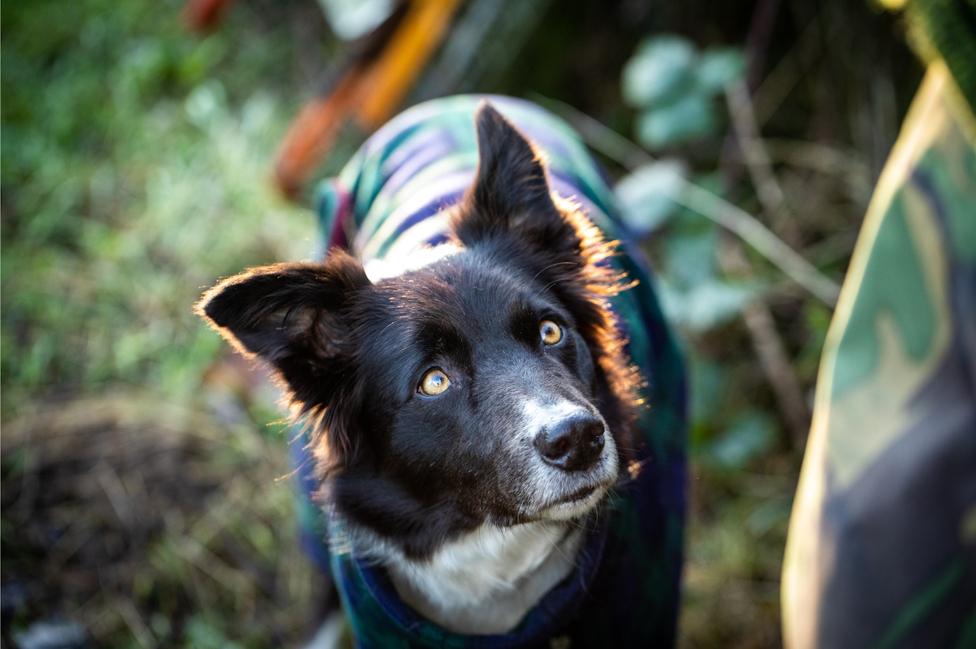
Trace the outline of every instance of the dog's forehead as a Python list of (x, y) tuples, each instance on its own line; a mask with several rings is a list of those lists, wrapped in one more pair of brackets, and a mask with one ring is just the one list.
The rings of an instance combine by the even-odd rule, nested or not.
[(509, 269), (478, 265), (460, 255), (379, 283), (376, 288), (387, 314), (387, 318), (401, 323), (405, 327), (390, 327), (403, 331), (425, 326), (460, 327), (471, 335), (488, 334), (509, 328), (512, 315), (520, 311), (544, 309), (548, 302), (541, 287), (534, 286), (530, 280)]

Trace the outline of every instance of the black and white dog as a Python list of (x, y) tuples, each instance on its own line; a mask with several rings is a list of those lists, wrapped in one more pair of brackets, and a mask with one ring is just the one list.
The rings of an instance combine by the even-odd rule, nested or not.
[[(388, 631), (365, 601), (397, 599), (394, 615), (412, 616), (443, 636), (488, 636), (531, 644), (543, 636), (567, 635), (585, 645), (593, 634), (577, 631), (589, 599), (624, 579), (635, 593), (650, 590), (636, 564), (608, 555), (608, 533), (618, 554), (625, 533), (614, 527), (612, 506), (601, 524), (608, 493), (648, 462), (647, 440), (652, 431), (639, 430), (642, 378), (626, 338), (649, 336), (641, 322), (622, 323), (613, 302), (629, 280), (612, 259), (613, 248), (582, 203), (569, 200), (544, 161), (560, 159), (560, 151), (545, 150), (546, 133), (530, 140), (491, 105), (460, 97), (444, 111), (428, 108), (387, 128), (420, 139), (437, 130), (439, 115), (461, 110), (474, 115), (478, 157), (456, 199), (428, 201), (430, 219), (416, 218), (417, 210), (387, 210), (405, 222), (443, 224), (389, 269), (396, 256), (356, 254), (371, 243), (341, 241), (322, 263), (285, 263), (255, 268), (220, 282), (202, 296), (197, 311), (243, 354), (265, 360), (276, 372), (296, 414), (311, 427), (309, 448), (317, 463), (324, 504), (349, 547), (332, 550), (352, 562), (332, 570), (361, 643), (380, 644), (399, 634), (421, 646), (425, 642), (396, 619)], [(631, 610), (591, 618), (593, 626), (608, 625), (603, 638), (672, 641), (674, 601), (658, 601), (661, 611)], [(368, 227), (371, 216), (357, 202), (341, 215), (340, 229)], [(403, 136), (387, 138), (359, 158), (381, 156), (389, 168), (389, 147), (406, 147)], [(373, 191), (360, 183), (352, 193), (377, 195), (397, 170), (387, 170)], [(511, 100), (497, 99), (505, 114), (539, 110)], [(678, 566), (669, 566), (664, 594), (675, 599)], [(640, 551), (663, 552), (664, 540), (652, 538)], [(553, 592), (583, 590), (556, 607)], [(522, 127), (531, 137), (544, 121), (534, 119)], [(668, 523), (662, 519), (650, 525), (663, 538)], [(642, 495), (658, 504), (668, 499), (656, 492)], [(403, 228), (375, 227), (376, 236)], [(670, 618), (648, 631), (649, 619)], [(584, 558), (598, 564), (582, 575)], [(380, 577), (359, 579), (360, 568)], [(382, 262), (383, 272), (370, 270), (373, 261)], [(466, 140), (454, 138), (455, 149), (464, 149)], [(430, 159), (443, 165), (448, 153)], [(680, 561), (680, 502), (677, 553)]]

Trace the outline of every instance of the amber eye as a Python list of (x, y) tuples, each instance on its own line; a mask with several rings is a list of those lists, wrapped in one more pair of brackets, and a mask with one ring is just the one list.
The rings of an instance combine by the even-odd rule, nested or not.
[(445, 372), (439, 368), (433, 368), (425, 373), (418, 388), (421, 393), (430, 396), (436, 396), (441, 394), (449, 388), (451, 383)]
[(544, 320), (540, 322), (540, 333), (542, 341), (544, 344), (549, 346), (557, 344), (561, 341), (563, 334), (562, 329), (554, 322), (550, 320)]

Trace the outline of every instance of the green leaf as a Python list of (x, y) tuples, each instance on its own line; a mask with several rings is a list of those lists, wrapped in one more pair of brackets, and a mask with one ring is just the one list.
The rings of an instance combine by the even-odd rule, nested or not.
[(696, 76), (699, 87), (711, 93), (719, 93), (728, 85), (743, 76), (745, 69), (745, 59), (743, 54), (740, 50), (733, 48), (710, 49), (702, 54), (696, 69)]
[(676, 212), (679, 206), (673, 199), (682, 191), (687, 170), (687, 166), (681, 160), (669, 159), (660, 161), (637, 168), (617, 184), (615, 190), (625, 223), (638, 236), (643, 237), (654, 231)]
[(664, 274), (679, 290), (686, 291), (701, 283), (715, 281), (715, 267), (714, 256), (718, 238), (718, 230), (710, 223), (706, 222), (708, 226), (697, 229), (684, 228), (678, 232), (670, 233), (664, 242)]
[(217, 620), (212, 620), (202, 613), (196, 613), (187, 621), (185, 629), (185, 646), (206, 649), (241, 649), (241, 645), (230, 640), (225, 634), (223, 629)]
[(690, 407), (690, 418), (692, 426), (692, 452), (697, 454), (707, 444), (709, 437), (707, 433), (728, 414), (723, 406), (725, 402), (724, 396), (728, 389), (730, 378), (730, 372), (727, 366), (701, 355), (692, 353), (688, 360), (688, 368)]
[(203, 128), (215, 120), (223, 118), (227, 109), (226, 93), (222, 84), (219, 80), (208, 80), (196, 87), (185, 100), (185, 109), (190, 121)]
[(710, 446), (706, 454), (707, 461), (717, 467), (729, 469), (741, 469), (754, 459), (769, 450), (776, 440), (775, 427), (769, 416), (754, 410), (736, 418), (721, 437)]
[(758, 287), (752, 284), (730, 283), (716, 279), (715, 281), (705, 281), (685, 291), (677, 291), (672, 284), (662, 291), (662, 301), (665, 311), (671, 319), (680, 325), (694, 332), (703, 332), (725, 323), (738, 316), (742, 308), (748, 304), (758, 293)]
[(717, 119), (711, 99), (704, 94), (695, 93), (682, 96), (672, 103), (652, 108), (638, 117), (636, 128), (636, 134), (639, 141), (650, 149), (655, 149), (678, 144), (710, 135), (716, 131)]
[(393, 5), (392, 0), (319, 0), (319, 4), (333, 32), (343, 40), (350, 41), (364, 36), (378, 25), (393, 12)]
[(694, 64), (696, 53), (691, 43), (681, 37), (668, 35), (652, 38), (644, 41), (635, 54), (624, 67), (622, 75), (622, 88), (624, 99), (634, 107), (643, 108), (661, 103), (675, 96), (694, 82)]

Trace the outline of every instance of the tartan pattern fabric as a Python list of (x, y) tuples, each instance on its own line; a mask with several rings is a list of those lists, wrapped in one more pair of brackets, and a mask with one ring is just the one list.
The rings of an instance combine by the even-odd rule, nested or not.
[[(502, 97), (489, 97), (495, 107), (517, 126), (546, 157), (552, 190), (577, 202), (608, 239), (621, 241), (620, 253), (610, 262), (639, 284), (612, 299), (613, 314), (628, 337), (627, 351), (646, 381), (642, 395), (647, 403), (638, 416), (636, 457), (643, 467), (638, 477), (617, 488), (607, 504), (586, 523), (588, 531), (579, 565), (568, 578), (551, 590), (512, 633), (471, 637), (446, 631), (412, 611), (399, 598), (382, 568), (359, 561), (351, 553), (340, 523), (333, 517), (327, 521), (309, 497), (314, 484), (302, 436), (296, 440), (304, 540), (324, 570), (326, 557), (359, 647), (527, 647), (556, 645), (564, 647), (673, 646), (678, 608), (685, 507), (685, 378), (681, 356), (654, 294), (649, 270), (623, 230), (614, 206), (614, 198), (598, 167), (572, 130), (559, 119), (529, 102)], [(473, 116), (482, 96), (459, 96), (426, 102), (405, 112), (371, 136), (337, 178), (323, 181), (319, 189), (318, 212), (326, 249), (344, 247), (364, 261), (399, 262), (447, 239), (444, 209), (459, 200), (476, 173), (478, 157)], [(321, 544), (321, 528), (328, 527), (328, 546)]]

